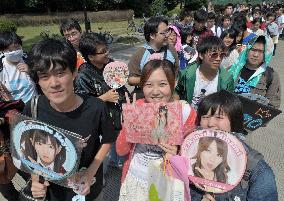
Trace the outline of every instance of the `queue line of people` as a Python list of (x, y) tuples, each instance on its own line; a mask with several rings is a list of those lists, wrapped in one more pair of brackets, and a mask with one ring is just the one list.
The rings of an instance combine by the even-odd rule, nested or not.
[[(103, 186), (103, 171), (102, 164), (107, 154), (111, 150), (111, 159), (117, 158), (116, 164), (123, 162), (124, 158), (128, 156), (124, 164), (122, 182), (119, 200), (148, 200), (147, 187), (147, 175), (149, 160), (161, 160), (165, 154), (174, 155), (179, 154), (179, 147), (166, 144), (153, 145), (137, 144), (131, 144), (126, 141), (123, 125), (120, 120), (122, 103), (131, 104), (152, 103), (166, 103), (180, 100), (184, 111), (183, 121), (184, 125), (194, 127), (198, 125), (204, 128), (218, 129), (230, 132), (244, 133), (242, 107), (235, 95), (225, 97), (220, 91), (224, 89), (236, 93), (255, 93), (263, 95), (269, 100), (272, 107), (279, 108), (281, 100), (279, 74), (268, 65), (272, 58), (274, 43), (269, 35), (258, 35), (248, 30), (246, 16), (240, 15), (235, 20), (232, 28), (222, 30), (218, 37), (218, 27), (214, 33), (206, 24), (208, 13), (203, 10), (197, 10), (194, 15), (194, 23), (188, 31), (180, 32), (178, 26), (173, 25), (169, 26), (168, 21), (162, 17), (152, 17), (145, 23), (144, 32), (146, 43), (134, 53), (128, 64), (130, 73), (129, 84), (136, 87), (131, 96), (125, 87), (117, 91), (111, 89), (106, 85), (102, 72), (106, 64), (112, 61), (109, 57), (109, 51), (105, 41), (101, 36), (93, 33), (82, 33), (76, 21), (70, 20), (61, 24), (61, 33), (68, 40), (48, 39), (41, 41), (34, 45), (27, 58), (27, 65), (19, 65), (20, 59), (15, 60), (16, 54), (19, 58), (23, 57), (21, 49), (21, 42), (12, 39), (18, 36), (12, 33), (0, 33), (0, 50), (3, 51), (2, 60), (7, 60), (10, 65), (3, 64), (1, 75), (7, 70), (13, 70), (26, 76), (25, 81), (30, 80), (30, 84), (23, 86), (24, 94), (30, 96), (25, 102), (27, 103), (23, 113), (30, 117), (32, 110), (29, 100), (36, 94), (42, 94), (39, 99), (38, 110), (38, 119), (55, 126), (83, 135), (92, 134), (86, 146), (83, 150), (82, 157), (79, 167), (87, 168), (79, 174), (84, 178), (81, 194), (86, 196), (86, 200), (103, 200), (102, 190)], [(189, 186), (192, 200), (228, 200), (232, 199), (249, 200), (278, 200), (278, 195), (273, 172), (267, 163), (261, 158), (253, 168), (246, 188), (239, 186), (229, 193), (213, 196), (197, 189), (193, 185)], [(51, 200), (70, 200), (76, 195), (72, 190), (47, 182), (41, 183), (37, 177), (32, 176), (31, 194), (35, 198), (46, 197)], [(14, 94), (19, 91), (9, 87), (13, 83), (8, 77), (1, 79), (1, 98), (6, 101), (18, 99)], [(181, 56), (183, 41), (192, 48), (190, 53), (198, 57), (180, 69)], [(18, 195), (10, 184), (0, 186), (1, 193), (9, 200), (18, 200)], [(252, 149), (246, 144), (248, 157), (249, 157)], [(152, 58), (153, 53), (161, 56)], [(97, 180), (93, 186), (93, 177)], [(215, 16), (209, 15), (211, 21)], [(8, 46), (4, 44), (12, 40)]]

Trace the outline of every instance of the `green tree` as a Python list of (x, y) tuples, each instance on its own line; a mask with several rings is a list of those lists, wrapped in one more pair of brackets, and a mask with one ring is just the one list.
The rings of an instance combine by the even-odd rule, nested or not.
[(49, 14), (55, 9), (56, 11), (58, 7), (58, 3), (60, 3), (60, 1), (54, 0), (23, 0), (25, 1), (25, 5), (26, 7), (31, 9), (32, 10), (41, 11), (39, 10), (45, 11)]
[(185, 0), (185, 4), (184, 4), (186, 8), (188, 8), (190, 10), (196, 10), (200, 9), (203, 5), (207, 7), (207, 0)]
[(165, 4), (165, 0), (154, 0), (151, 4), (150, 8), (150, 12), (151, 16), (154, 16), (158, 14), (166, 14), (167, 10), (167, 8)]
[(143, 13), (147, 16), (148, 16), (150, 12), (149, 13), (150, 9), (150, 6), (149, 6), (151, 2), (148, 0), (125, 0), (123, 4), (122, 3), (122, 8), (126, 9), (130, 9), (134, 10), (136, 18), (137, 17), (141, 17), (143, 14)]
[(14, 0), (0, 0), (1, 2), (0, 9), (0, 13), (14, 12), (13, 11), (14, 7), (15, 9), (16, 1)]
[(167, 7), (168, 11), (172, 10), (173, 9), (177, 6), (180, 1), (181, 0), (165, 0), (165, 6)]

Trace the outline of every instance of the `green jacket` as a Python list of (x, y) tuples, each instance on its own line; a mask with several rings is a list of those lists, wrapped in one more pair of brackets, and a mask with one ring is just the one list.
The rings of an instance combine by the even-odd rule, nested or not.
[[(196, 76), (196, 71), (199, 66), (199, 63), (195, 63), (188, 66), (183, 70), (179, 72), (178, 79), (178, 83), (175, 89), (176, 92), (179, 96), (181, 100), (185, 100), (190, 103), (192, 102), (195, 84)], [(227, 90), (233, 92), (234, 88), (234, 81), (232, 77), (228, 73), (226, 69), (220, 67), (219, 72), (219, 77), (218, 82), (217, 91), (223, 90)]]

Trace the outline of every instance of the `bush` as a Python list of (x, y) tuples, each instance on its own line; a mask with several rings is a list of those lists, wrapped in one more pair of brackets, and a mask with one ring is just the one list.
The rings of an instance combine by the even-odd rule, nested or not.
[(167, 9), (165, 5), (165, 0), (154, 0), (151, 5), (150, 8), (150, 12), (151, 16), (154, 16), (158, 14), (161, 15), (163, 15), (167, 13)]
[(15, 31), (16, 33), (17, 28), (16, 23), (13, 22), (13, 21), (5, 19), (0, 19), (0, 32), (5, 31)]
[(62, 39), (62, 36), (58, 34), (51, 33), (49, 29), (45, 28), (45, 30), (40, 33), (40, 37), (43, 39), (52, 38), (58, 39)]
[[(4, 15), (4, 20), (11, 19), (11, 21), (15, 22), (18, 26), (32, 26), (45, 25), (58, 24), (58, 25), (65, 19), (74, 18), (78, 20), (79, 22), (83, 23), (84, 21), (84, 16), (83, 12), (72, 12), (68, 13), (53, 13), (50, 15), (43, 15), (15, 14), (10, 14)], [(123, 21), (128, 19), (133, 15), (134, 11), (132, 10), (112, 10), (114, 11), (110, 11), (88, 12), (88, 18), (89, 18), (91, 22), (97, 22), (118, 21)]]

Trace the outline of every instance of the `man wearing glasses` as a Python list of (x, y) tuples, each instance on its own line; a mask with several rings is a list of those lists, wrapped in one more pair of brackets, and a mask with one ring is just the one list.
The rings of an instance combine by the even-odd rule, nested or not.
[(257, 94), (263, 96), (269, 100), (269, 105), (275, 108), (279, 108), (281, 100), (281, 95), (279, 75), (275, 70), (268, 66), (272, 58), (273, 50), (273, 42), (271, 38), (267, 38), (264, 36), (259, 36), (254, 38), (247, 47), (242, 53), (237, 61), (231, 67), (229, 71), (230, 74), (233, 75), (233, 78), (237, 84), (235, 88), (234, 92), (239, 94), (248, 93)]
[(79, 22), (74, 19), (71, 18), (63, 21), (60, 26), (60, 31), (61, 35), (65, 37), (65, 39), (69, 41), (75, 49), (77, 53), (77, 62), (76, 67), (79, 68), (81, 64), (85, 62), (80, 52), (79, 51), (79, 44), (81, 37), (82, 30), (81, 29)]
[(188, 102), (195, 108), (197, 108), (200, 101), (206, 96), (221, 90), (234, 91), (234, 82), (232, 78), (224, 68), (220, 68), (221, 60), (225, 57), (226, 53), (224, 51), (224, 45), (222, 41), (219, 37), (215, 36), (209, 36), (203, 40), (197, 47), (199, 58), (198, 62), (190, 65), (186, 67), (186, 69), (180, 72), (178, 78), (178, 83), (176, 87), (176, 92), (179, 97), (175, 98), (185, 100)]
[(179, 61), (177, 53), (174, 47), (169, 46), (167, 42), (168, 34), (169, 36), (168, 21), (161, 17), (152, 17), (145, 23), (144, 30), (144, 34), (146, 41), (143, 47), (139, 48), (134, 54), (131, 58), (128, 65), (130, 73), (129, 80), (128, 80), (130, 85), (135, 86), (135, 92), (138, 98), (143, 98), (143, 93), (139, 86), (140, 82), (141, 71), (146, 63), (149, 61), (150, 56), (154, 53), (158, 53), (161, 55), (161, 59), (166, 59), (172, 62), (175, 66), (177, 72), (179, 68)]

